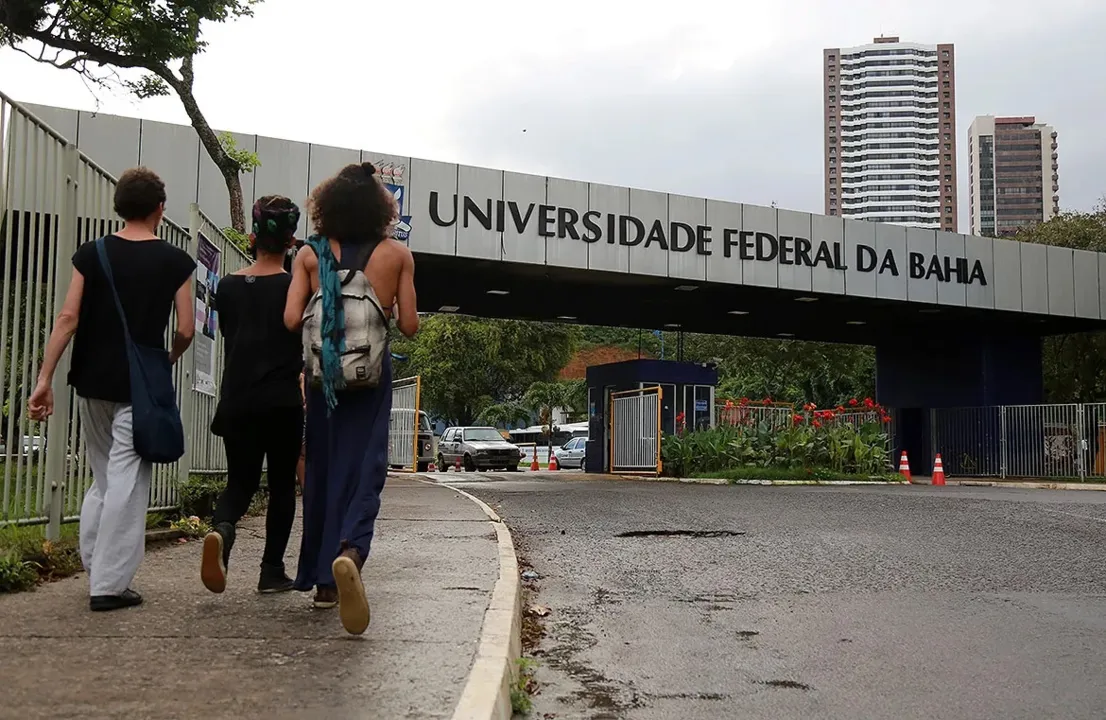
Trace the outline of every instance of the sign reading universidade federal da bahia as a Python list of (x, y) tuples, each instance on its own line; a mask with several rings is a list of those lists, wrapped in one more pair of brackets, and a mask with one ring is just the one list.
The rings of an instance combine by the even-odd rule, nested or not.
[[(540, 237), (579, 240), (588, 243), (602, 242), (630, 247), (637, 246), (668, 252), (693, 252), (709, 257), (719, 251), (725, 258), (840, 270), (849, 270), (843, 242), (837, 241), (813, 241), (805, 237), (777, 235), (760, 231), (654, 220), (649, 226), (633, 215), (587, 211), (582, 213), (570, 207), (490, 199), (478, 200), (464, 196), (453, 195), (451, 205), (443, 208), (440, 193), (433, 191), (429, 193), (429, 214), (432, 222), (439, 227), (452, 227), (460, 220), (464, 229), (476, 224), (488, 231), (503, 232), (510, 227), (521, 234), (535, 222)], [(911, 279), (933, 279), (946, 283), (988, 285), (981, 260), (959, 256), (907, 252), (905, 270)], [(901, 276), (900, 260), (890, 248), (880, 255), (874, 247), (856, 242), (853, 260), (856, 271)]]

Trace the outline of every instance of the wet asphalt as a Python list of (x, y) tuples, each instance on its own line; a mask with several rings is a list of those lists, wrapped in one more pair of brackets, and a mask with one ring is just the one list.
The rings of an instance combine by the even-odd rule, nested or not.
[(489, 474), (461, 486), (497, 508), (511, 528), (522, 557), (541, 578), (527, 583), (530, 602), (550, 607), (535, 656), (537, 689), (532, 717), (609, 719), (788, 718), (1064, 719), (1106, 718), (1106, 493), (955, 487), (750, 487), (611, 480), (576, 481)]

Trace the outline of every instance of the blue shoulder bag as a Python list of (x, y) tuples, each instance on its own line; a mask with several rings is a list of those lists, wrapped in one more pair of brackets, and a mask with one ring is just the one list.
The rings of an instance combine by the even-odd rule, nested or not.
[(183, 426), (177, 403), (169, 354), (164, 348), (139, 345), (132, 338), (123, 308), (116, 289), (109, 260), (106, 253), (104, 237), (96, 240), (98, 256), (112, 292), (122, 326), (127, 350), (133, 420), (133, 438), (135, 451), (144, 460), (152, 463), (165, 464), (176, 462), (185, 454)]

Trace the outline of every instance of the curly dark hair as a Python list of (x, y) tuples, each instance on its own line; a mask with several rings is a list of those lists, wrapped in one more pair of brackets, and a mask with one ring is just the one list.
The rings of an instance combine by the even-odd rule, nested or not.
[(273, 254), (284, 252), (294, 243), (294, 236), (301, 215), (298, 206), (286, 197), (278, 195), (269, 195), (258, 199), (252, 209), (252, 230), (251, 237), (254, 248)]
[(349, 164), (336, 175), (320, 183), (312, 192), (308, 202), (309, 214), (316, 232), (328, 238), (356, 244), (367, 244), (377, 242), (385, 238), (398, 213), (395, 200), (381, 182), (372, 163)]
[(136, 167), (125, 171), (119, 178), (116, 184), (113, 203), (116, 214), (126, 221), (144, 220), (152, 215), (167, 198), (165, 184), (157, 174), (145, 167)]

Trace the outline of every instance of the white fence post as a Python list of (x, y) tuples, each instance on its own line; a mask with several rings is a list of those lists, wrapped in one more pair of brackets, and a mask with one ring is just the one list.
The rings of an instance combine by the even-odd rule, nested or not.
[[(71, 346), (63, 353), (55, 372), (52, 385), (55, 401), (54, 413), (47, 425), (45, 469), (49, 494), (48, 517), (45, 539), (53, 541), (59, 540), (63, 514), (69, 459), (72, 454), (69, 447), (72, 393), (68, 385), (68, 374), (71, 356)], [(53, 311), (55, 319), (60, 313), (73, 275), (73, 268), (70, 260), (77, 247), (77, 204), (79, 155), (75, 146), (68, 145), (61, 152), (61, 166), (56, 182), (63, 196), (58, 218), (57, 239), (53, 257), (54, 293)]]
[[(194, 438), (194, 413), (195, 401), (193, 388), (194, 364), (194, 342), (178, 360), (182, 364), (181, 381), (180, 408), (185, 440), (185, 454), (178, 462), (178, 488), (188, 482), (193, 464)], [(198, 256), (199, 237), (202, 221), (199, 205), (193, 202), (190, 206), (189, 233), (190, 242), (189, 254), (195, 260)], [(194, 304), (190, 311), (195, 313)]]

